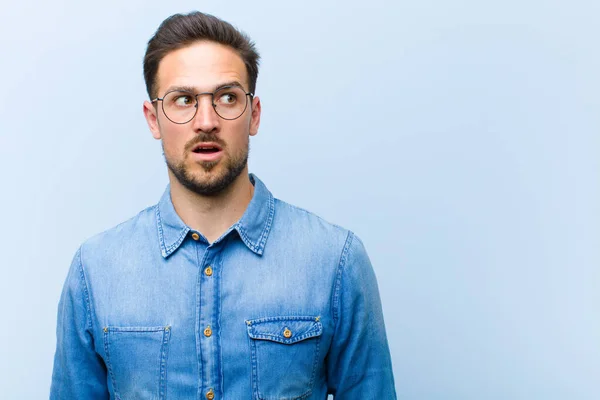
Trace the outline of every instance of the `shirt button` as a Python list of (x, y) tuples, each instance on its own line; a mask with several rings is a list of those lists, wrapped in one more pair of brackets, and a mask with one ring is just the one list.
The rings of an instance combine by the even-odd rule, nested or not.
[(206, 398), (209, 400), (213, 400), (215, 396), (213, 390), (214, 389), (210, 389), (206, 394)]
[(210, 337), (212, 335), (212, 331), (209, 325), (204, 331), (204, 334), (206, 337)]
[(212, 268), (213, 267), (210, 266), (206, 267), (204, 271), (206, 276), (212, 276), (213, 272)]
[(191, 237), (192, 235), (192, 237), (195, 241), (199, 240), (200, 236), (196, 233), (194, 233), (196, 232), (192, 233)]
[(287, 328), (286, 328), (283, 333), (284, 337), (286, 338), (290, 338), (292, 336), (292, 332)]

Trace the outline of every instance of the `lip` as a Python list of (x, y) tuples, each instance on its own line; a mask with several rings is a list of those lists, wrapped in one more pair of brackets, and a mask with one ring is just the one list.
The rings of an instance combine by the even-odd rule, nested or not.
[[(202, 142), (194, 146), (191, 150), (191, 155), (194, 160), (201, 162), (206, 162), (215, 161), (221, 158), (223, 154), (223, 151), (221, 146), (213, 142)], [(194, 151), (198, 150), (203, 148), (213, 148), (218, 150), (211, 153), (198, 153)]]
[(219, 150), (219, 151), (223, 151), (222, 150), (221, 146), (214, 142), (202, 142), (197, 144), (190, 150), (193, 152), (199, 149), (206, 148), (215, 148)]

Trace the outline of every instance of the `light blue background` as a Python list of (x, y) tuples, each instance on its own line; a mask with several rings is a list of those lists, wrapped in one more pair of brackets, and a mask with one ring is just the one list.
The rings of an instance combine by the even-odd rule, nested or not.
[(163, 19), (172, 13), (197, 9), (218, 15), (245, 30), (256, 42), (263, 58), (257, 89), (263, 105), (262, 129), (252, 143), (250, 167), (276, 195), (357, 232), (366, 244), (379, 280), (400, 399), (600, 399), (600, 152), (599, 3), (595, 1), (410, 1), (283, 2), (120, 1), (88, 2), (58, 0), (5, 2), (0, 13), (0, 155), (2, 227), (0, 365), (2, 399), (47, 399), (55, 341), (55, 322), (58, 298), (72, 255), (83, 240), (124, 220), (157, 201), (168, 181), (159, 143), (152, 139), (141, 113), (145, 93), (141, 64), (146, 42)]

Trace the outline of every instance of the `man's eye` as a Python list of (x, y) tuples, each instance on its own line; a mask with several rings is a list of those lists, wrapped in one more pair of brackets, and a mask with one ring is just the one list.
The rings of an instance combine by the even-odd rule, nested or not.
[(173, 101), (175, 105), (182, 107), (186, 107), (194, 104), (194, 99), (192, 96), (186, 95), (182, 95), (175, 97)]
[(226, 93), (219, 96), (218, 103), (221, 104), (226, 105), (230, 105), (234, 104), (237, 100), (237, 96), (233, 93)]

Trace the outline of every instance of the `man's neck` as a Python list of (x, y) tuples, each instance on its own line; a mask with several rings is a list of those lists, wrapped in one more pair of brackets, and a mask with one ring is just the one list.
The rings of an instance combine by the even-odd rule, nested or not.
[(214, 196), (205, 196), (195, 193), (184, 186), (169, 172), (169, 176), (171, 191), (171, 200), (177, 213), (186, 225), (203, 234), (210, 243), (215, 241), (243, 216), (253, 196), (254, 187), (250, 181), (247, 169), (238, 176), (234, 182), (222, 192)]

